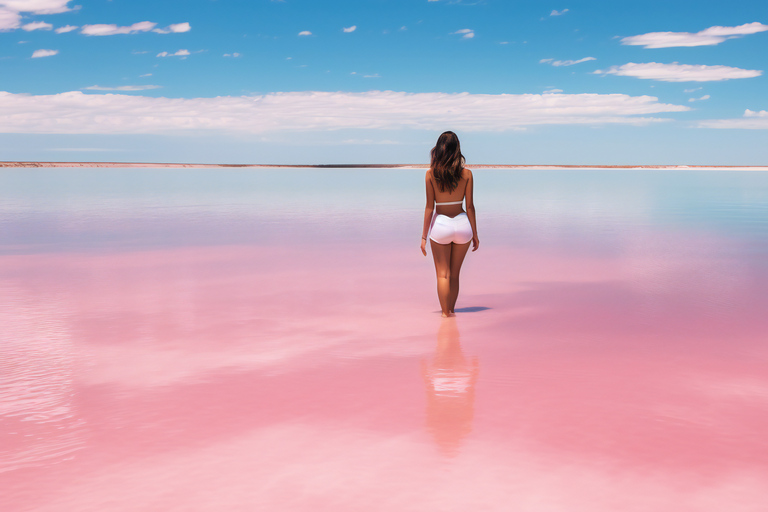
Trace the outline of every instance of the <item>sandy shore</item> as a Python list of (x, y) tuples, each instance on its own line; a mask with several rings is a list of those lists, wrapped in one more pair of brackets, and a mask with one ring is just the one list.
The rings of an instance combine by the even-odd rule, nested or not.
[[(157, 163), (123, 162), (0, 162), (0, 168), (37, 168), (60, 167), (83, 168), (369, 168), (373, 169), (386, 168), (427, 168), (428, 164), (290, 164), (210, 164), (188, 163)], [(646, 169), (653, 170), (728, 170), (751, 171), (768, 171), (768, 166), (690, 165), (546, 165), (482, 164), (469, 164), (472, 169), (517, 169), (540, 170), (595, 169), (609, 169), (632, 170)]]

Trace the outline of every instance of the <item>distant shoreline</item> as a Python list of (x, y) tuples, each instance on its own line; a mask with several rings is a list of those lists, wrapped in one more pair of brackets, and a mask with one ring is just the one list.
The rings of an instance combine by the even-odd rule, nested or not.
[[(20, 161), (12, 162), (0, 162), (0, 168), (151, 168), (279, 168), (294, 169), (299, 168), (338, 169), (351, 168), (374, 169), (422, 169), (427, 168), (429, 164), (208, 164), (186, 163), (149, 163), (127, 162), (46, 162)], [(539, 165), (469, 164), (468, 167), (475, 169), (500, 169), (545, 170), (595, 169), (638, 170), (642, 169), (653, 170), (731, 170), (768, 171), (768, 166), (704, 165), (561, 165), (543, 164)]]

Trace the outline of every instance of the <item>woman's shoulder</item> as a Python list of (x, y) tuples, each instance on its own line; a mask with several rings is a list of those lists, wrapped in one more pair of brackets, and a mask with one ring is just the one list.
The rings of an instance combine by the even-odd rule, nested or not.
[(467, 168), (468, 167), (463, 167), (462, 170), (462, 178), (469, 179), (473, 177), (471, 169)]

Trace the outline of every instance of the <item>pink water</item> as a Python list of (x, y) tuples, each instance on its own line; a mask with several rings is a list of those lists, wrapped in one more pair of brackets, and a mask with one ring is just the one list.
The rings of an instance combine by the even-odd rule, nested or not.
[(294, 171), (22, 171), (0, 175), (0, 510), (5, 511), (570, 511), (763, 511), (768, 509), (768, 294), (768, 175), (739, 173), (477, 172), (477, 203), (481, 248), (466, 259), (456, 319), (440, 319), (431, 261), (420, 255), (421, 171), (324, 171), (323, 175)]

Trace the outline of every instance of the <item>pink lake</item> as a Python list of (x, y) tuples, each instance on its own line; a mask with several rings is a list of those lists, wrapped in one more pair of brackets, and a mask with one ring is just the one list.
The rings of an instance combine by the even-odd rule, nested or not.
[(768, 173), (727, 171), (475, 171), (480, 250), (466, 257), (456, 319), (440, 319), (432, 261), (419, 253), (423, 192), (423, 170), (254, 170), (0, 169), (0, 511), (329, 511), (736, 512), (768, 509)]

